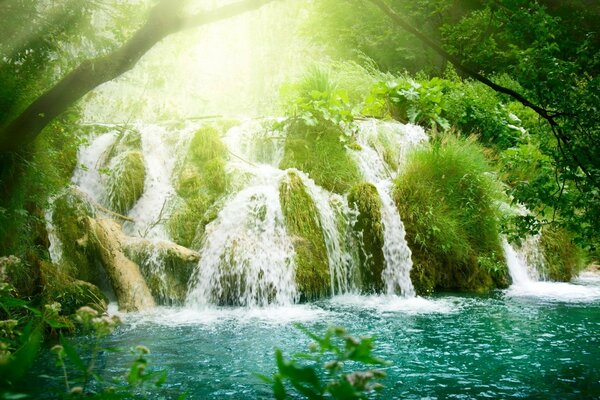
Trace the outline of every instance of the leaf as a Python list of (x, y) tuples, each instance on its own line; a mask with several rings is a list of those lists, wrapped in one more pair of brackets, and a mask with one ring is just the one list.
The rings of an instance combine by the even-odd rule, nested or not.
[(78, 370), (85, 374), (87, 372), (87, 368), (74, 347), (65, 337), (61, 335), (60, 338), (60, 342), (64, 349), (64, 351), (68, 358), (74, 365)]

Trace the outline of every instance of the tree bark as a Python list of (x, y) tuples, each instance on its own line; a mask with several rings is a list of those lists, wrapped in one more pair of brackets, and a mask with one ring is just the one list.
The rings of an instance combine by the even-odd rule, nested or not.
[(0, 131), (0, 151), (12, 151), (23, 147), (35, 139), (48, 123), (61, 114), (90, 91), (102, 84), (118, 77), (133, 68), (136, 64), (152, 47), (170, 34), (186, 29), (205, 25), (235, 16), (242, 13), (256, 9), (275, 0), (244, 0), (192, 16), (185, 17), (180, 15), (184, 0), (161, 0), (151, 11), (147, 22), (120, 48), (105, 56), (83, 62), (45, 93), (32, 102), (21, 114)]

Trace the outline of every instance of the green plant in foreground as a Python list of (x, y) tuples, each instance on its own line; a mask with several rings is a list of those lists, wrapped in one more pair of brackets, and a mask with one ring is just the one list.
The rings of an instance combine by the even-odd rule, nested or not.
[[(373, 346), (373, 338), (369, 337), (356, 338), (348, 334), (345, 329), (338, 327), (329, 327), (322, 338), (300, 325), (295, 326), (313, 340), (309, 347), (309, 352), (296, 354), (287, 360), (280, 349), (275, 349), (275, 357), (278, 371), (271, 377), (258, 376), (272, 386), (275, 399), (285, 399), (299, 394), (309, 399), (366, 399), (368, 395), (380, 390), (384, 387), (377, 381), (386, 375), (383, 371), (374, 369), (356, 370), (356, 369), (374, 365), (383, 366), (389, 363), (372, 355)], [(352, 371), (346, 370), (347, 365)]]
[[(100, 316), (97, 311), (89, 307), (81, 307), (76, 314), (76, 319), (81, 325), (83, 331), (89, 334), (91, 339), (89, 346), (76, 347), (65, 338), (61, 336), (60, 343), (52, 348), (52, 352), (56, 354), (57, 360), (56, 365), (61, 369), (64, 381), (66, 397), (82, 396), (87, 398), (110, 399), (117, 399), (146, 398), (145, 391), (147, 385), (161, 386), (166, 380), (167, 373), (163, 370), (147, 372), (149, 348), (139, 345), (132, 349), (134, 359), (125, 380), (121, 379), (113, 379), (109, 382), (96, 373), (96, 364), (101, 351), (120, 351), (116, 349), (102, 347), (101, 343), (120, 323), (119, 317)], [(70, 375), (67, 361), (74, 367), (76, 372), (75, 376)], [(81, 354), (86, 354), (85, 360)]]

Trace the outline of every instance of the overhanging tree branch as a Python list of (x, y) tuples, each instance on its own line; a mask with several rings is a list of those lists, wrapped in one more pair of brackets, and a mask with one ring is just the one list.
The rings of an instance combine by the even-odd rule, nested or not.
[(491, 88), (497, 92), (508, 95), (525, 106), (531, 109), (549, 123), (551, 131), (558, 143), (560, 150), (566, 158), (573, 160), (596, 187), (600, 184), (590, 172), (587, 166), (573, 150), (569, 145), (571, 139), (563, 130), (557, 120), (558, 117), (565, 116), (566, 113), (548, 110), (533, 103), (518, 92), (495, 83), (475, 70), (463, 64), (461, 59), (449, 53), (445, 50), (435, 41), (431, 39), (406, 21), (398, 14), (386, 4), (385, 0), (369, 0), (391, 19), (394, 23), (415, 36), (421, 41), (441, 56), (453, 64), (456, 69)]
[(17, 149), (34, 140), (47, 124), (66, 110), (90, 91), (102, 84), (114, 79), (132, 69), (141, 58), (156, 44), (169, 35), (186, 29), (205, 25), (232, 17), (248, 11), (254, 10), (276, 0), (244, 0), (215, 9), (190, 16), (182, 16), (181, 11), (185, 0), (162, 0), (151, 10), (148, 20), (129, 40), (118, 49), (107, 55), (83, 62), (45, 93), (35, 100), (11, 122), (0, 131), (0, 151), (4, 151)]

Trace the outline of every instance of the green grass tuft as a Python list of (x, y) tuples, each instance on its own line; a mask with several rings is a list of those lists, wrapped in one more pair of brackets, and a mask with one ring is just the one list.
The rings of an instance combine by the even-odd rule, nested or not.
[(339, 139), (343, 133), (339, 127), (326, 121), (314, 126), (308, 126), (299, 119), (290, 123), (285, 144), (285, 154), (279, 168), (296, 168), (305, 172), (319, 185), (330, 191), (342, 194), (347, 192), (353, 186), (361, 181), (361, 175), (355, 162), (347, 152), (344, 145)]
[(565, 228), (547, 226), (542, 229), (541, 242), (545, 262), (542, 274), (552, 281), (561, 281), (568, 282), (586, 267), (586, 259), (585, 252), (574, 243), (572, 236)]
[(429, 293), (435, 289), (484, 291), (508, 285), (508, 271), (503, 259), (499, 235), (499, 212), (496, 203), (502, 196), (500, 187), (488, 164), (482, 148), (470, 139), (459, 139), (448, 135), (436, 141), (430, 148), (415, 150), (409, 157), (407, 164), (395, 182), (394, 197), (407, 230), (407, 239), (413, 252), (414, 267), (411, 276), (418, 294)]

